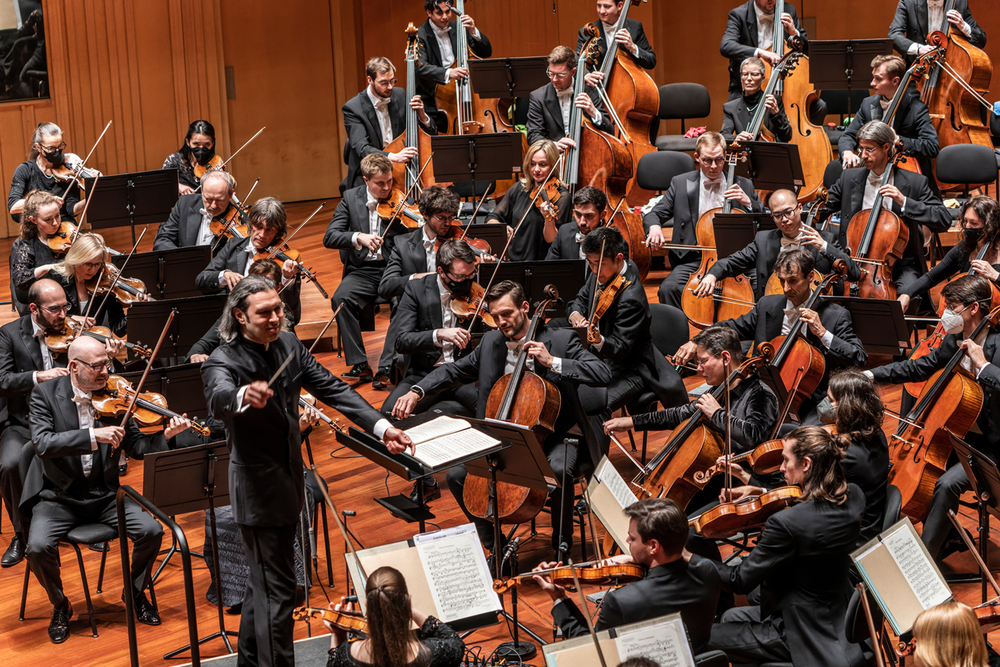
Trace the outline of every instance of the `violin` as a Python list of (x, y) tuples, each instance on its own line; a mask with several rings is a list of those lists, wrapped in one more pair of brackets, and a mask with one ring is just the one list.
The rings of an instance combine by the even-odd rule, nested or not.
[(558, 210), (556, 206), (562, 195), (561, 189), (562, 185), (558, 178), (549, 178), (544, 184), (536, 184), (534, 188), (530, 191), (529, 196), (534, 202), (535, 207), (542, 213), (546, 220), (555, 223), (558, 217)]
[(68, 221), (62, 221), (58, 230), (54, 234), (47, 236), (46, 242), (50, 249), (56, 257), (62, 257), (68, 251), (77, 235), (78, 231), (78, 225)]
[(135, 355), (148, 359), (152, 356), (152, 351), (140, 343), (131, 343), (115, 335), (108, 327), (100, 326), (84, 327), (84, 318), (80, 316), (72, 316), (65, 318), (62, 330), (54, 331), (45, 335), (45, 344), (53, 354), (60, 354), (67, 351), (72, 341), (83, 335), (94, 338), (102, 342), (109, 340), (118, 340), (124, 342), (124, 349), (118, 358), (123, 361), (128, 351), (132, 351)]
[(300, 415), (307, 411), (310, 411), (317, 415), (319, 419), (328, 425), (332, 432), (341, 431), (345, 431), (345, 426), (341, 424), (339, 419), (332, 419), (316, 407), (317, 405), (317, 399), (303, 388), (300, 390), (299, 405), (299, 413)]
[[(602, 566), (598, 563), (587, 566), (575, 566), (579, 583), (603, 586), (612, 585), (616, 587), (640, 580), (645, 577), (645, 567), (632, 563), (616, 563)], [(574, 585), (573, 568), (565, 565), (548, 570), (543, 570), (522, 574), (503, 580), (494, 580), (493, 589), (498, 593), (503, 593), (515, 586), (520, 582), (541, 574), (547, 574), (553, 584), (565, 587)]]
[[(93, 392), (92, 402), (95, 412), (102, 417), (111, 417), (124, 415), (136, 394), (132, 385), (122, 377), (117, 375), (109, 375), (107, 383), (104, 389)], [(165, 420), (182, 416), (168, 409), (165, 397), (153, 392), (140, 392), (135, 401), (134, 409), (130, 416), (140, 428), (155, 426)], [(199, 419), (187, 418), (193, 430), (206, 437), (211, 435), (211, 428)]]
[(73, 153), (63, 153), (63, 163), (52, 168), (52, 176), (57, 180), (64, 182), (69, 182), (85, 178), (93, 178), (104, 175), (96, 169), (86, 168), (83, 165), (84, 161), (77, 155)]
[(406, 201), (404, 192), (398, 188), (393, 188), (388, 197), (379, 200), (377, 212), (381, 219), (389, 220), (397, 218), (402, 225), (409, 229), (415, 229), (423, 226), (424, 220), (416, 204), (411, 204)]
[(223, 159), (217, 154), (212, 156), (207, 165), (204, 165), (199, 162), (196, 162), (193, 169), (196, 180), (200, 181), (203, 176), (209, 171), (221, 169), (223, 166)]
[[(777, 439), (762, 443), (752, 450), (728, 458), (728, 463), (737, 463), (746, 462), (755, 474), (760, 475), (769, 474), (778, 470), (783, 460), (783, 440)], [(694, 479), (700, 483), (707, 483), (711, 478), (725, 471), (725, 464), (716, 463), (703, 472), (694, 472)]]
[(620, 293), (630, 286), (631, 281), (625, 279), (624, 275), (619, 273), (604, 288), (597, 290), (588, 324), (587, 338), (589, 343), (594, 344), (601, 338), (598, 325), (600, 319), (607, 311)]
[(213, 235), (218, 237), (246, 239), (249, 235), (249, 229), (245, 222), (246, 211), (242, 207), (234, 204), (229, 206), (225, 212), (221, 215), (212, 219), (210, 223), (210, 229)]
[(435, 242), (435, 252), (439, 250), (444, 241), (452, 239), (457, 239), (465, 241), (477, 256), (478, 259), (485, 255), (491, 255), (492, 251), (490, 244), (487, 241), (467, 236), (467, 229), (463, 230), (459, 225), (450, 225), (441, 237), (439, 235)]
[(488, 311), (485, 305), (484, 301), (487, 290), (477, 283), (473, 281), (470, 293), (466, 297), (453, 296), (451, 300), (451, 310), (460, 320), (464, 321), (475, 317), (477, 313), (484, 323), (491, 329), (497, 329), (497, 325), (494, 318)]
[(794, 505), (802, 495), (799, 486), (785, 486), (757, 495), (746, 496), (738, 501), (723, 503), (688, 521), (701, 536), (711, 539), (716, 539), (729, 537), (739, 532), (763, 527), (769, 517), (781, 510)]
[(93, 295), (106, 294), (109, 290), (113, 290), (114, 297), (123, 307), (127, 307), (139, 300), (156, 301), (153, 297), (149, 296), (143, 281), (136, 278), (126, 278), (120, 276), (120, 270), (112, 263), (106, 262), (103, 269), (97, 276), (86, 283), (88, 291)]
[(367, 635), (369, 631), (367, 621), (364, 616), (356, 612), (350, 612), (342, 610), (336, 611), (328, 608), (306, 607), (298, 607), (292, 611), (293, 620), (302, 621), (310, 619), (321, 619), (344, 631)]
[(325, 299), (329, 296), (319, 283), (313, 270), (305, 268), (300, 261), (301, 255), (298, 251), (291, 248), (285, 242), (277, 246), (269, 246), (261, 250), (256, 251), (254, 257), (254, 261), (258, 261), (268, 259), (272, 260), (281, 267), (285, 260), (291, 260), (297, 264), (297, 272), (304, 278), (314, 283)]

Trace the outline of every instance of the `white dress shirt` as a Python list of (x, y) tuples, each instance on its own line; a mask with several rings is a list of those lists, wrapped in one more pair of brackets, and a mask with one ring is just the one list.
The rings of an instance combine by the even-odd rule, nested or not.
[[(73, 390), (73, 401), (76, 407), (77, 411), (80, 429), (88, 429), (90, 437), (92, 451), (97, 451), (97, 442), (94, 431), (94, 413), (91, 401), (92, 394), (89, 392), (84, 392), (71, 383)], [(83, 469), (84, 475), (89, 477), (91, 472), (93, 461), (93, 454), (81, 454), (81, 464)]]
[[(51, 353), (44, 340), (46, 331), (36, 323), (32, 317), (31, 321), (32, 325), (32, 335), (39, 345), (43, 364), (43, 370), (49, 370), (53, 368), (54, 364)], [(33, 386), (38, 384), (37, 375), (37, 371), (32, 373)]]
[[(441, 63), (446, 69), (444, 74), (442, 83), (448, 83), (450, 80), (450, 74), (453, 68), (451, 67), (455, 62), (455, 57), (450, 38), (451, 27), (450, 23), (445, 29), (439, 29), (432, 21), (431, 28), (434, 33), (441, 55)], [(480, 34), (478, 27), (471, 32), (471, 36), (478, 41)]]
[(388, 107), (389, 99), (384, 99), (374, 94), (370, 84), (366, 89), (367, 95), (375, 110), (379, 123), (382, 135), (382, 148), (388, 145), (393, 140), (393, 136)]
[[(881, 175), (877, 175), (873, 172), (869, 171), (865, 187), (864, 195), (863, 199), (862, 210), (871, 209), (880, 188), (881, 179)], [(887, 185), (894, 185), (894, 174), (890, 174)], [(906, 197), (901, 208), (901, 212), (905, 212)]]
[[(573, 96), (574, 86), (572, 82), (566, 89), (556, 91), (562, 114), (563, 124), (567, 137), (570, 133), (570, 115), (573, 103)], [(595, 104), (595, 114), (591, 117), (593, 124), (598, 124), (602, 117)]]
[(434, 330), (432, 334), (432, 340), (435, 345), (442, 348), (442, 360), (435, 364), (435, 366), (445, 363), (450, 363), (454, 361), (454, 344), (440, 339), (439, 334), (444, 329), (455, 327), (457, 317), (451, 308), (452, 295), (443, 282), (439, 274), (437, 280), (441, 302), (441, 306), (442, 328)]
[[(798, 308), (793, 305), (790, 300), (786, 299), (786, 304), (785, 304), (781, 330), (781, 335), (787, 335), (795, 323), (799, 320), (800, 314)], [(832, 332), (828, 330), (820, 339), (825, 348), (829, 348), (832, 343), (834, 337)]]
[(753, 7), (756, 15), (758, 35), (758, 48), (755, 56), (761, 51), (773, 51), (773, 38), (774, 20), (780, 21), (780, 17), (775, 17), (774, 13), (766, 14), (754, 3)]
[[(374, 198), (370, 190), (366, 190), (366, 206), (368, 210), (369, 224), (369, 229), (368, 233), (374, 236), (380, 236), (380, 231), (381, 219), (377, 212), (378, 200)], [(369, 251), (364, 261), (382, 260), (382, 255), (381, 248), (374, 254)], [(360, 249), (361, 245), (358, 242), (359, 231), (352, 234), (352, 243), (356, 249)]]
[(202, 218), (196, 239), (196, 246), (212, 245), (215, 237), (211, 230), (212, 215), (203, 208), (200, 211)]
[[(507, 354), (505, 361), (505, 375), (513, 372), (515, 366), (519, 355), (523, 346), (525, 336), (515, 341), (506, 340)], [(553, 357), (552, 365), (550, 370), (556, 374), (561, 375), (561, 365), (562, 359), (558, 357)], [(535, 372), (535, 363), (534, 359), (530, 357), (526, 359), (526, 369), (531, 372)]]
[(716, 179), (712, 180), (708, 180), (703, 171), (699, 171), (699, 218), (706, 212), (713, 209), (722, 207), (725, 200), (723, 195), (724, 191), (724, 179), (721, 175)]
[[(944, 0), (927, 0), (928, 14), (928, 31), (932, 32), (941, 30), (946, 20), (944, 12)], [(972, 31), (971, 26), (963, 20), (961, 28), (961, 32), (967, 37), (970, 37)], [(913, 42), (908, 50), (908, 54), (913, 54), (917, 53), (921, 45), (919, 42)], [(947, 26), (943, 29), (947, 32)]]
[[(242, 273), (244, 277), (248, 275), (250, 268), (254, 261), (257, 251), (252, 242), (252, 239), (248, 237), (245, 242), (242, 248), (236, 251), (237, 258), (242, 253), (246, 255), (246, 259)], [(229, 269), (224, 269), (218, 273), (218, 284), (220, 287), (225, 285), (224, 274)]]

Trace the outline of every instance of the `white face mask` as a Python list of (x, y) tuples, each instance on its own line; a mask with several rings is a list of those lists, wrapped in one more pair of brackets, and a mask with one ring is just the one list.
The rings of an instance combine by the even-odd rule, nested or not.
[(956, 334), (962, 331), (964, 326), (964, 322), (960, 313), (946, 308), (941, 318), (941, 323), (944, 329), (947, 334)]

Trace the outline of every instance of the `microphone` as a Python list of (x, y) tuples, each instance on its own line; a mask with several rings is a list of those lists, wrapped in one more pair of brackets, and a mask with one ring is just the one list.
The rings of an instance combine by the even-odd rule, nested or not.
[(513, 554), (517, 549), (520, 541), (520, 537), (515, 537), (507, 546), (504, 550), (502, 557), (501, 562), (502, 563), (506, 562)]
[(356, 595), (345, 596), (345, 602), (350, 603), (357, 603), (358, 601), (358, 596)]
[(341, 512), (343, 516), (348, 517), (353, 517), (357, 515), (356, 511), (348, 510), (346, 510)]

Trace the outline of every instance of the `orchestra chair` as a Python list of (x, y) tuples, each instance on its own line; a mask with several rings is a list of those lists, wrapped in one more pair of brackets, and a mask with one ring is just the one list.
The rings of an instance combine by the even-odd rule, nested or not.
[(684, 138), (686, 120), (694, 118), (705, 118), (711, 114), (711, 98), (707, 88), (699, 83), (671, 83), (659, 87), (660, 97), (658, 119), (665, 120), (681, 120), (681, 135), (659, 135), (654, 142), (658, 150), (667, 150), (693, 152), (695, 148), (696, 138)]
[[(670, 150), (660, 150), (662, 151), (648, 153), (640, 158), (636, 171), (636, 178), (640, 188), (658, 192), (662, 192), (668, 189), (672, 180), (675, 176), (695, 170), (696, 164), (693, 158), (686, 153)], [(672, 221), (666, 224), (672, 227)]]
[[(833, 184), (837, 182), (843, 171), (842, 164), (839, 158), (829, 162), (825, 169), (823, 180), (824, 187), (828, 192)], [(839, 219), (839, 212), (834, 212), (827, 217), (819, 231), (833, 231), (835, 235), (839, 233), (840, 220)], [(837, 218), (837, 222), (832, 221), (835, 216)]]
[[(989, 113), (989, 118), (991, 139), (994, 146), (994, 151), (998, 168), (1000, 169), (1000, 145), (1000, 116), (995, 113)], [(995, 199), (1000, 198), (1000, 189), (995, 192)]]
[(886, 491), (886, 502), (881, 529), (883, 532), (893, 526), (900, 518), (902, 499), (901, 492), (895, 485), (889, 484)]
[(729, 667), (730, 664), (728, 658), (724, 652), (719, 650), (712, 650), (694, 656), (694, 663), (696, 667)]
[[(858, 590), (855, 588), (851, 596), (845, 616), (845, 635), (848, 642), (860, 645), (866, 663), (874, 664), (874, 648), (867, 620)], [(886, 642), (885, 634), (884, 615), (881, 609), (866, 588), (866, 591), (874, 625), (880, 642)]]
[[(101, 523), (89, 523), (76, 526), (63, 538), (62, 542), (70, 545), (75, 551), (80, 572), (93, 637), (98, 637), (96, 619), (93, 608), (91, 595), (81, 550), (79, 545), (103, 545), (98, 583), (96, 593), (101, 594), (109, 543), (118, 538), (118, 530), (114, 527)], [(19, 462), (19, 471), (23, 482), (26, 477), (30, 464), (35, 455), (33, 444), (30, 440), (23, 448)], [(26, 599), (30, 574), (30, 567), (26, 558), (19, 617), (19, 621), (25, 621)], [(30, 522), (30, 516), (24, 516), (26, 527)]]
[[(987, 193), (991, 183), (997, 182), (998, 172), (996, 153), (985, 146), (974, 144), (958, 144), (943, 147), (936, 158), (935, 169), (937, 179), (943, 183), (964, 185), (962, 195), (966, 200), (970, 194), (970, 184), (984, 183)], [(945, 254), (938, 232), (931, 232), (927, 238), (925, 245), (931, 267)], [(953, 216), (958, 214), (957, 208), (952, 211)], [(929, 231), (925, 229), (925, 235)]]
[(848, 105), (848, 90), (821, 90), (819, 98), (827, 104), (826, 114), (839, 115), (841, 124), (831, 129), (825, 123), (823, 118), (818, 119), (811, 117), (812, 123), (823, 126), (830, 139), (833, 149), (837, 151), (839, 139), (847, 128), (843, 123), (846, 116), (855, 114), (860, 108), (863, 101), (869, 96), (869, 91), (867, 87), (858, 90), (851, 90), (851, 105)]

